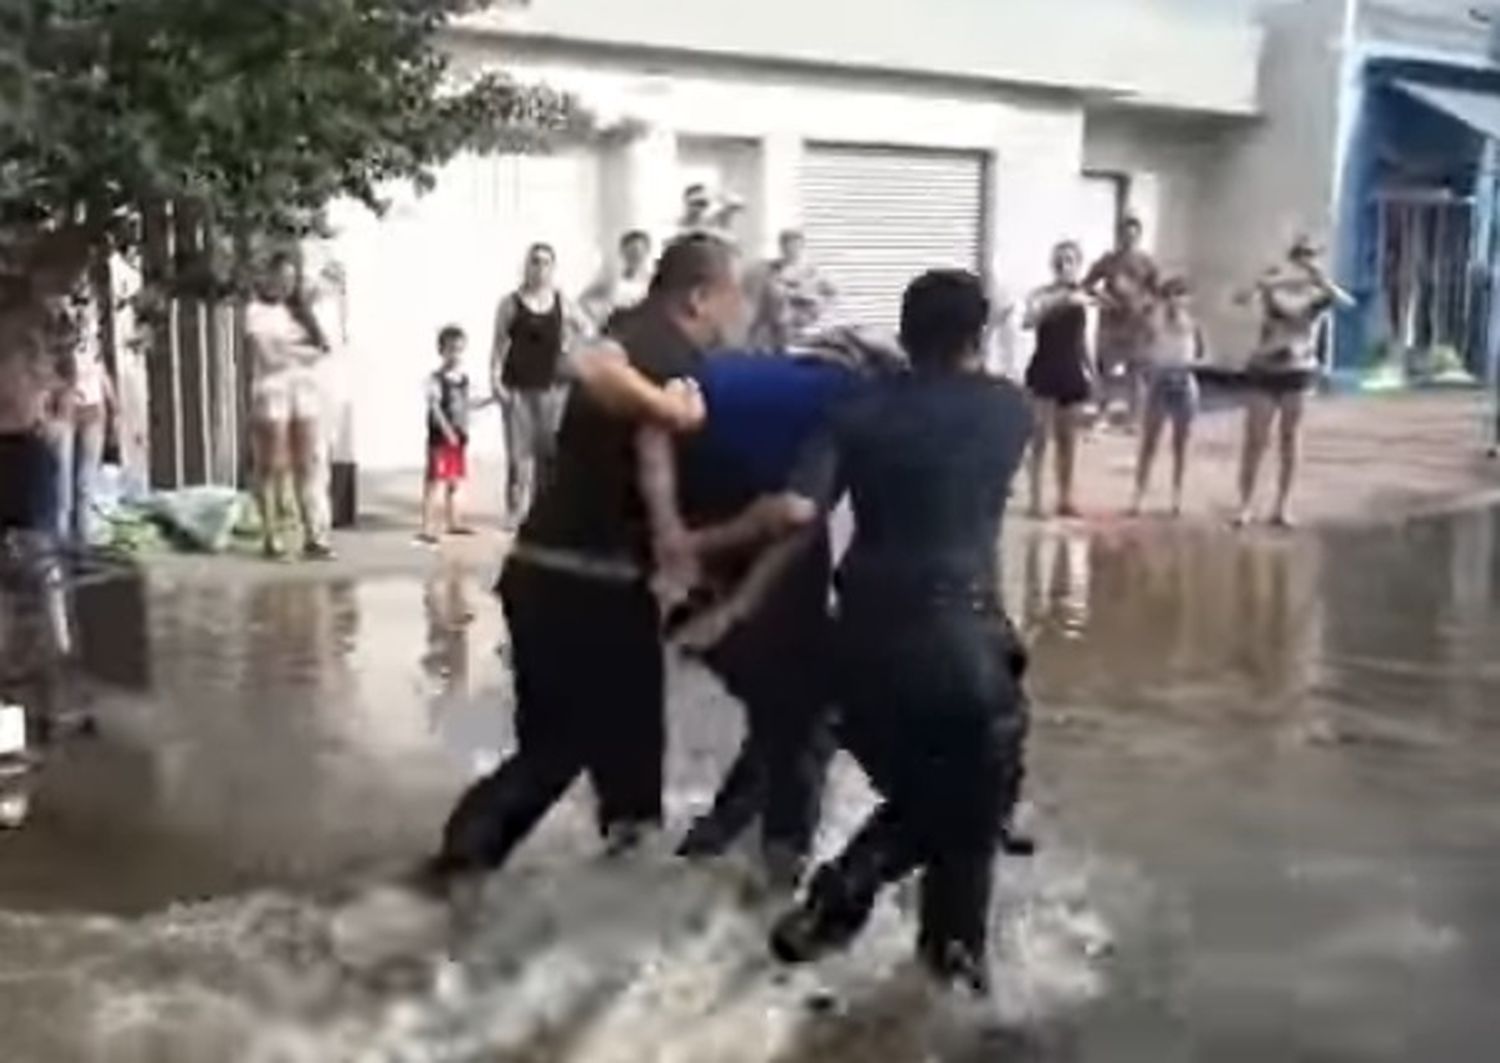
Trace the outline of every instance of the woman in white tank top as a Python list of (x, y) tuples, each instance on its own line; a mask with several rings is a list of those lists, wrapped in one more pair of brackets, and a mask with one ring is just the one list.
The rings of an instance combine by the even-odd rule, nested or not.
[(263, 523), (264, 551), (268, 558), (281, 558), (285, 551), (280, 536), (287, 485), (293, 485), (304, 533), (304, 555), (312, 560), (332, 557), (329, 541), (330, 522), (325, 431), (326, 413), (321, 374), (330, 349), (320, 327), (302, 299), (299, 273), (294, 256), (282, 252), (272, 257), (256, 297), (245, 307), (245, 342), (251, 365), (251, 407), (256, 495)]

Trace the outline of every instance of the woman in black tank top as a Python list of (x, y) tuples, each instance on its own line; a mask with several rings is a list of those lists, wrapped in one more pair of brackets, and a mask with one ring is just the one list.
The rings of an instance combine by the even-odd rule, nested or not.
[(1032, 516), (1042, 515), (1042, 482), (1048, 438), (1055, 440), (1059, 516), (1077, 516), (1073, 495), (1079, 408), (1091, 398), (1093, 377), (1087, 338), (1088, 299), (1080, 282), (1083, 261), (1080, 246), (1069, 240), (1056, 246), (1052, 254), (1053, 282), (1031, 294), (1025, 323), (1036, 331), (1036, 349), (1026, 375), (1026, 384), (1033, 397), (1035, 422), (1030, 471)]
[(563, 348), (564, 317), (562, 295), (554, 290), (551, 309), (540, 313), (531, 309), (519, 292), (513, 295), (514, 305), (509, 330), (510, 348), (502, 381), (507, 388), (519, 390), (540, 390), (552, 387), (557, 383)]

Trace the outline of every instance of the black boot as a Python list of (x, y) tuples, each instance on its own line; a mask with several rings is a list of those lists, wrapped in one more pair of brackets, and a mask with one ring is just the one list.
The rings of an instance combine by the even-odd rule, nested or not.
[(695, 820), (674, 851), (678, 857), (690, 860), (715, 858), (723, 855), (733, 845), (734, 837), (711, 813)]
[(1033, 836), (1016, 832), (1013, 828), (1005, 827), (1000, 834), (999, 849), (1004, 855), (1014, 857), (1032, 857), (1036, 852), (1039, 845)]
[(858, 934), (868, 920), (874, 905), (876, 891), (853, 882), (839, 871), (837, 865), (830, 865), (817, 872), (803, 902), (780, 918), (772, 929), (770, 943), (771, 952), (781, 963), (798, 964), (813, 962), (828, 953), (846, 947)]
[(919, 949), (921, 962), (926, 971), (943, 987), (959, 989), (977, 998), (989, 997), (991, 990), (989, 968), (983, 950), (975, 951), (955, 941), (949, 941), (934, 945), (923, 944)]

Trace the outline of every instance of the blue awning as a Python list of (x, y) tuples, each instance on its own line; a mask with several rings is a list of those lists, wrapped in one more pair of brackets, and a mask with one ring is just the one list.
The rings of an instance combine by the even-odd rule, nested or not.
[(1399, 80), (1394, 84), (1404, 92), (1425, 104), (1458, 120), (1485, 137), (1500, 140), (1500, 94), (1477, 90)]

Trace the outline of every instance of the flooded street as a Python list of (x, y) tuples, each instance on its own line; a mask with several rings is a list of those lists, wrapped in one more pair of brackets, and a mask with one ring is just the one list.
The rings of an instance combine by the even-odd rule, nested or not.
[[(644, 1061), (1037, 1060), (1058, 1061), (1489, 1060), (1500, 1025), (1488, 993), (1500, 970), (1500, 512), (1476, 512), (1388, 527), (1275, 536), (1122, 521), (1063, 529), (1011, 528), (1005, 548), (1006, 598), (1035, 648), (1030, 822), (1044, 849), (1001, 868), (996, 1005), (967, 1015), (928, 997), (906, 966), (913, 920), (892, 903), (851, 955), (789, 979), (768, 968), (761, 943), (767, 913), (745, 898), (735, 867), (688, 871), (660, 857), (607, 868), (594, 858), (587, 793), (581, 787), (486, 891), (460, 935), (387, 885), (429, 849), (452, 797), (509, 748), (509, 699), (500, 616), (481, 572), (342, 580), (213, 578), (213, 568), (163, 566), (144, 589), (145, 657), (120, 671), (142, 685), (99, 693), (100, 737), (71, 744), (39, 777), (25, 826), (0, 835), (0, 1058), (17, 1063), (74, 1061)], [(705, 800), (738, 740), (738, 712), (703, 673), (685, 665), (673, 672), (672, 806), (675, 829)], [(868, 802), (856, 771), (840, 764), (824, 844), (835, 845)]]

